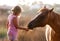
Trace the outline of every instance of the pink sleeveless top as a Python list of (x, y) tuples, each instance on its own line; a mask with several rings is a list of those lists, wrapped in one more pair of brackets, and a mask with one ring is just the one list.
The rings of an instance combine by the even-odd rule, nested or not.
[(11, 13), (8, 17), (8, 23), (9, 21), (8, 28), (8, 32), (6, 33), (11, 33), (16, 35), (17, 34), (17, 30), (15, 26), (14, 25), (12, 20), (14, 20), (12, 19), (16, 17), (16, 16), (12, 14)]

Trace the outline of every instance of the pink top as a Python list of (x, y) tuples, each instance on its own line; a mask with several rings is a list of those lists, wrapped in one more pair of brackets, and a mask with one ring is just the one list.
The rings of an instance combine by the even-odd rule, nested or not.
[(14, 20), (12, 19), (16, 17), (16, 16), (12, 14), (11, 13), (8, 17), (8, 23), (9, 21), (8, 28), (8, 32), (6, 33), (11, 33), (16, 35), (17, 31), (16, 27), (14, 25), (12, 20)]

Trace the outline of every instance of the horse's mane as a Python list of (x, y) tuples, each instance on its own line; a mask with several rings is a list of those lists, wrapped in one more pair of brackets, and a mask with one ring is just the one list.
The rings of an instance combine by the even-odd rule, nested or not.
[(55, 20), (56, 19), (60, 21), (60, 14), (57, 13), (53, 11), (52, 13), (52, 17), (53, 15)]
[[(52, 18), (49, 23), (50, 23), (50, 25), (54, 30), (55, 28), (55, 31), (58, 31), (60, 28), (60, 15), (57, 13), (53, 11), (52, 13), (51, 11), (50, 17)], [(59, 29), (57, 30), (57, 26)], [(51, 20), (52, 20), (52, 21), (51, 22)]]

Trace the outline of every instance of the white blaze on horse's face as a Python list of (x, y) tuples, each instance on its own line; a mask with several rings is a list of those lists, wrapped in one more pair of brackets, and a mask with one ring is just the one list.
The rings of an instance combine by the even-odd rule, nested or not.
[(38, 12), (36, 16), (31, 20), (33, 20), (41, 14), (43, 12)]
[(39, 16), (42, 12), (40, 12), (42, 11), (38, 12)]

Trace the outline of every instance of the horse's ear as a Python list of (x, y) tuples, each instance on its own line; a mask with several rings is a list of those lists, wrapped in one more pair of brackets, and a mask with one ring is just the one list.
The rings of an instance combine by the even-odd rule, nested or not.
[(49, 11), (52, 12), (54, 8), (53, 8)]
[(43, 7), (46, 8), (46, 5)]

